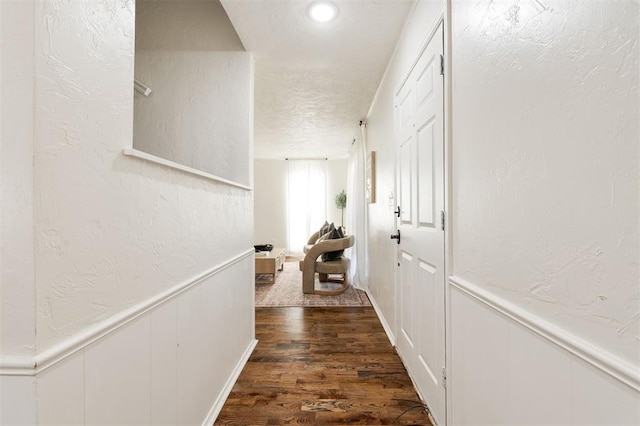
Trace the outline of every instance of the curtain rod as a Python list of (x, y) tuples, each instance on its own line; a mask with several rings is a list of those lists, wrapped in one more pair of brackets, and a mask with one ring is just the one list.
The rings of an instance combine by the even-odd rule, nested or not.
[(284, 159), (288, 161), (291, 160), (328, 160), (328, 158), (326, 157), (324, 158), (286, 158)]
[[(366, 122), (364, 120), (360, 120), (359, 123), (359, 127), (365, 126), (366, 129)], [(354, 145), (356, 141), (356, 138), (354, 137), (352, 142), (351, 145)]]

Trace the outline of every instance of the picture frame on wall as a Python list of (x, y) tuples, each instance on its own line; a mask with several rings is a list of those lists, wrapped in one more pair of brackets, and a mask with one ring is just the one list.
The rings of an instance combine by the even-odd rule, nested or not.
[(375, 167), (375, 151), (371, 151), (367, 157), (366, 164), (365, 176), (366, 190), (365, 196), (368, 203), (376, 203), (376, 187), (375, 182), (376, 178)]

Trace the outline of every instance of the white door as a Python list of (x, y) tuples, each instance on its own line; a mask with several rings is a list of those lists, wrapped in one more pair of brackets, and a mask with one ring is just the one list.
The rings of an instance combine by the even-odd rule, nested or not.
[(441, 74), (441, 60), (443, 52), (443, 32), (441, 24), (395, 98), (396, 119), (397, 193), (399, 216), (396, 221), (400, 236), (398, 247), (398, 331), (397, 340), (398, 350), (410, 374), (438, 424), (445, 425), (445, 384), (443, 379), (445, 363), (445, 310), (444, 233), (441, 215), (444, 209), (444, 78)]

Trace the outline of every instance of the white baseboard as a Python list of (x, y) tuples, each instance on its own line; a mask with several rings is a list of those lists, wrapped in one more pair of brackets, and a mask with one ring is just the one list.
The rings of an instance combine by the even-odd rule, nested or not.
[(202, 424), (204, 426), (208, 426), (213, 424), (217, 418), (243, 369), (258, 343), (258, 340), (253, 340), (247, 348), (227, 381), (222, 391), (219, 395)]
[(588, 342), (568, 331), (546, 321), (484, 289), (459, 277), (451, 276), (449, 280), (450, 285), (467, 295), (523, 326), (590, 364), (600, 370), (637, 391), (640, 391), (640, 369), (612, 354), (600, 347)]
[(396, 339), (394, 334), (390, 326), (387, 322), (375, 298), (369, 288), (370, 287), (366, 287), (365, 291), (366, 291), (368, 297), (378, 317), (389, 340), (392, 346), (396, 347)]

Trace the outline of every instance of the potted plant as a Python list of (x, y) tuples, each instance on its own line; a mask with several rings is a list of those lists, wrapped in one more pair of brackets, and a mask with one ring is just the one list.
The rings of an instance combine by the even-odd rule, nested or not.
[(344, 214), (344, 210), (346, 207), (347, 198), (344, 190), (343, 190), (338, 194), (336, 195), (335, 200), (335, 204), (338, 209), (341, 209), (341, 226), (344, 227), (344, 220), (343, 222)]

